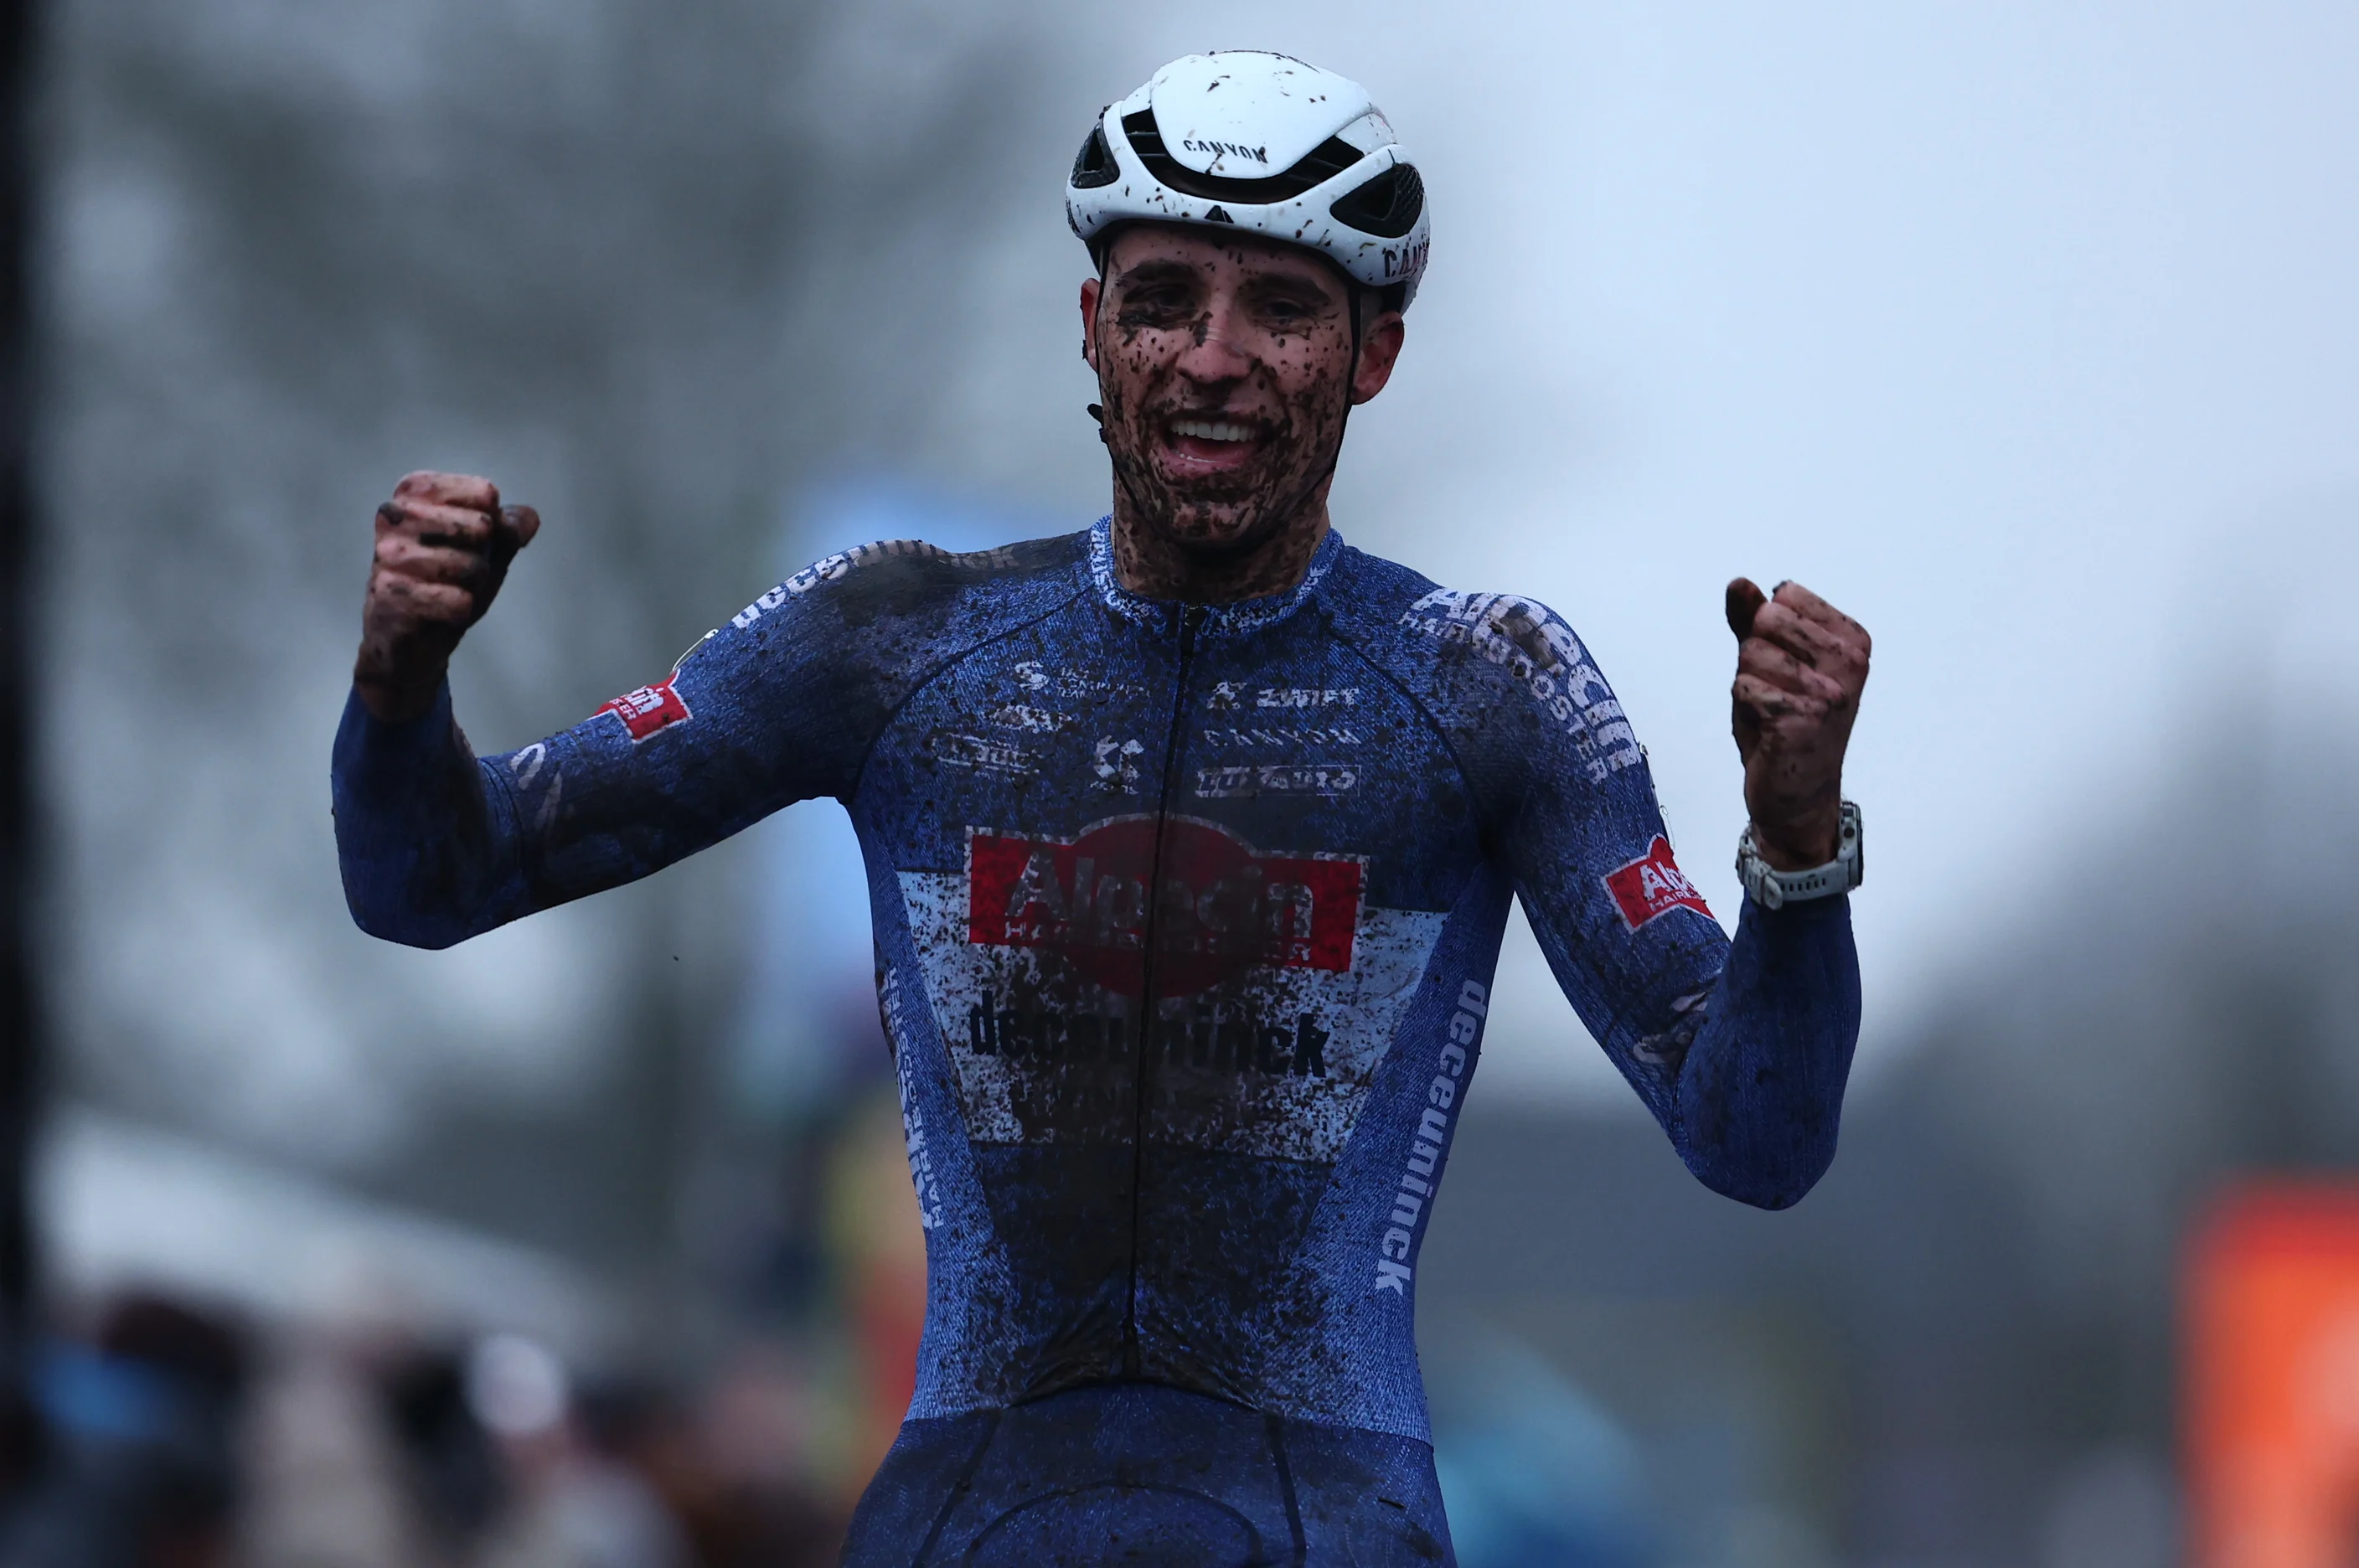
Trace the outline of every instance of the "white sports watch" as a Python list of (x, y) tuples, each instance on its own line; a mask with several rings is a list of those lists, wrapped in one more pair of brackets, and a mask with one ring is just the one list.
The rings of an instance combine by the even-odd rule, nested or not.
[(1835, 858), (1821, 866), (1799, 871), (1780, 871), (1770, 866), (1758, 853), (1749, 822), (1740, 838), (1735, 866), (1747, 896), (1762, 907), (1774, 911), (1788, 903), (1832, 897), (1858, 887), (1864, 881), (1861, 812), (1855, 802), (1843, 800)]

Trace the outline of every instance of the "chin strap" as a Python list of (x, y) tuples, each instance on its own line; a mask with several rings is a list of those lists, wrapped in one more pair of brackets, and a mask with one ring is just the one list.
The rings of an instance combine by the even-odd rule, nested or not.
[[(1110, 256), (1110, 245), (1092, 244), (1093, 259), (1096, 262), (1100, 291), (1100, 306), (1102, 310), (1104, 295), (1107, 265)], [(1106, 430), (1104, 411), (1103, 404), (1092, 402), (1085, 405), (1085, 410), (1098, 427), (1098, 436), (1102, 443), (1111, 444)]]
[(1334, 453), (1318, 483), (1323, 483), (1333, 475), (1337, 468), (1353, 400), (1353, 394), (1364, 345), (1364, 331), (1361, 306), (1364, 292), (1354, 281), (1348, 297), (1352, 332), (1352, 351), (1343, 388), (1343, 404), (1339, 424)]
[(1343, 400), (1335, 443), (1329, 463), (1304, 489), (1297, 504), (1331, 479), (1337, 470), (1352, 408), (1353, 385), (1364, 345), (1361, 309), (1362, 287), (1347, 278), (1347, 309), (1351, 317), (1352, 350), (1343, 387)]

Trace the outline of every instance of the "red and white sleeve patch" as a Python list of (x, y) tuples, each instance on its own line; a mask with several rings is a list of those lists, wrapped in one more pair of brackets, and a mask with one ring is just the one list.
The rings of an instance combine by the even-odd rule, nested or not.
[(1676, 908), (1687, 908), (1707, 916), (1711, 913), (1701, 894), (1677, 866), (1668, 839), (1658, 834), (1646, 855), (1607, 874), (1602, 880), (1614, 899), (1626, 927), (1633, 931)]
[(688, 720), (691, 713), (674, 688), (676, 674), (658, 685), (644, 687), (603, 704), (595, 713), (614, 714), (621, 720), (634, 742), (641, 742), (671, 724)]

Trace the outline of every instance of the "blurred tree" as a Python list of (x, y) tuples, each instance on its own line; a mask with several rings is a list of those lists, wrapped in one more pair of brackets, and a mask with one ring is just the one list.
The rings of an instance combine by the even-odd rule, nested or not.
[(679, 1175), (702, 1111), (701, 1051), (727, 1000), (739, 938), (725, 871), (701, 865), (441, 956), (395, 953), (354, 934), (342, 914), (324, 805), (325, 752), (349, 669), (371, 509), (402, 471), (424, 465), (488, 473), (549, 523), (455, 674), (461, 716), (488, 749), (522, 742), (642, 681), (754, 592), (782, 501), (809, 469), (884, 452), (935, 396), (943, 325), (962, 308), (966, 256), (997, 210), (985, 163), (1043, 107), (999, 87), (1032, 42), (1023, 24), (936, 0), (856, 6), (727, 0), (683, 10), (658, 0), (346, 0), (293, 8), (234, 0), (75, 0), (62, 6), (52, 96), (59, 238), (48, 269), (61, 408), (43, 478), (66, 530), (56, 560), (49, 648), (51, 784), (65, 803), (71, 1087), (85, 1100), (309, 1165), (645, 1280), (678, 1236)]

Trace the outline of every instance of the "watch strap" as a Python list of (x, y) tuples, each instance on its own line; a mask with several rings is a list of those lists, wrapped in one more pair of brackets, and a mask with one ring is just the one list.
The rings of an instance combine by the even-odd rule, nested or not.
[(1844, 800), (1842, 803), (1836, 857), (1819, 866), (1794, 871), (1781, 871), (1770, 866), (1758, 852), (1749, 822), (1741, 836), (1735, 866), (1748, 898), (1772, 911), (1790, 903), (1838, 896), (1858, 887), (1864, 880), (1864, 857), (1861, 812), (1856, 803)]

